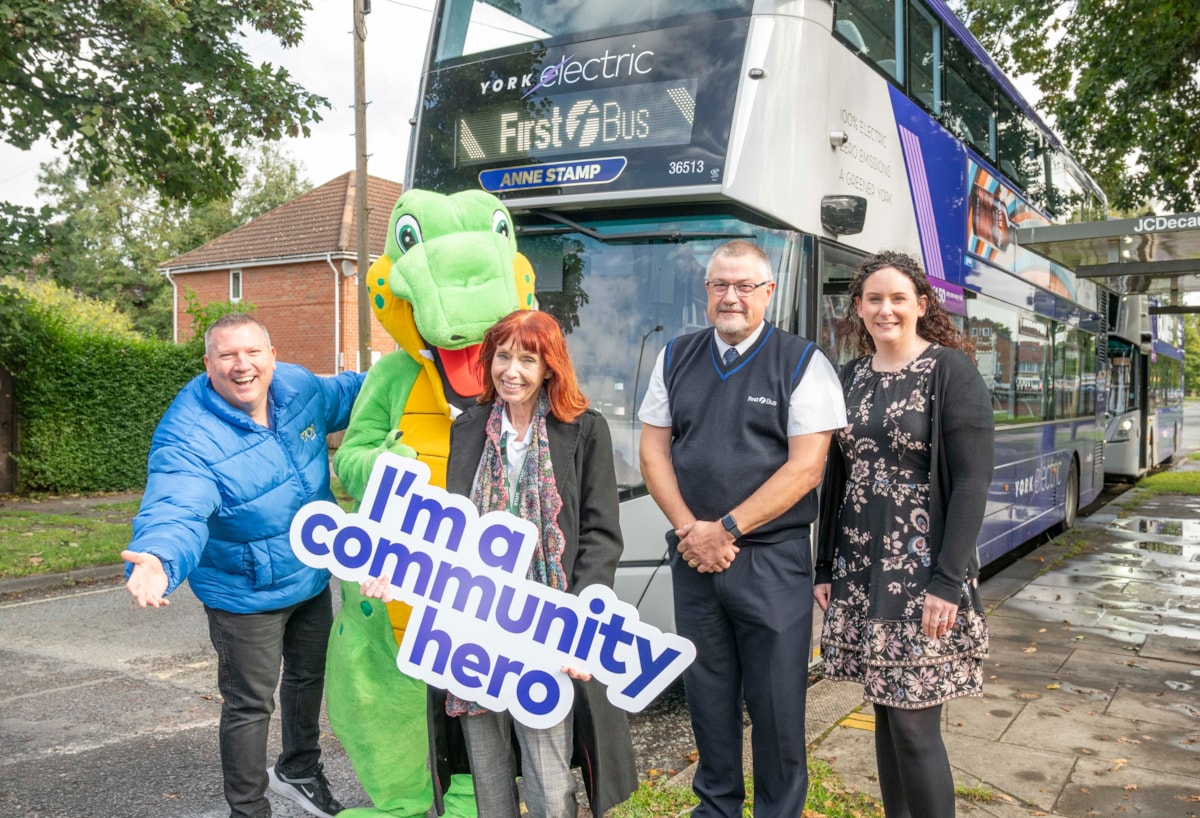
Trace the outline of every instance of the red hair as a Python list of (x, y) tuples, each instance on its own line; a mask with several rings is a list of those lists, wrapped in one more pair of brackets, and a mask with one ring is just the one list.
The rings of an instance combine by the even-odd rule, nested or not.
[(550, 411), (561, 422), (572, 422), (588, 408), (588, 400), (580, 391), (563, 333), (557, 321), (547, 313), (534, 310), (518, 310), (501, 319), (485, 333), (478, 363), (480, 378), (485, 387), (477, 402), (483, 404), (492, 403), (496, 397), (495, 385), (491, 375), (491, 367), (498, 347), (511, 341), (513, 347), (538, 354), (547, 365), (549, 373), (546, 383)]

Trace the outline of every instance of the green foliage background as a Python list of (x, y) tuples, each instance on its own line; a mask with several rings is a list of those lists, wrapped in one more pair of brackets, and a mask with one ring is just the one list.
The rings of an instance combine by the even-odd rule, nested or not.
[(1185, 393), (1191, 395), (1200, 394), (1200, 315), (1187, 315), (1184, 322), (1185, 334)]
[(203, 369), (195, 345), (175, 346), (161, 342), (69, 333), (51, 323), (46, 329), (49, 342), (18, 377), (17, 410), (22, 430), (18, 466), (21, 489), (60, 492), (132, 489), (144, 486), (149, 443), (155, 426), (179, 389)]
[(1170, 212), (1190, 212), (1200, 206), (1200, 128), (1196, 128), (1196, 113), (1200, 108), (1200, 5), (1193, 0), (1077, 0), (1068, 4), (1057, 0), (950, 0), (953, 8), (1009, 75), (1027, 75), (1043, 96), (1038, 104), (1082, 166), (1095, 177), (1116, 210), (1141, 209), (1156, 201)]
[[(236, 152), (247, 171), (237, 192), (230, 198), (193, 205), (166, 202), (123, 168), (114, 168), (107, 183), (88, 185), (86, 168), (60, 160), (41, 166), (39, 193), (50, 201), (55, 218), (46, 228), (47, 246), (34, 271), (39, 278), (49, 279), (79, 294), (109, 302), (129, 318), (133, 329), (146, 336), (169, 340), (172, 333), (172, 288), (157, 266), (230, 231), (312, 189), (299, 163), (277, 147), (266, 144)], [(7, 268), (0, 242), (0, 272)]]
[[(0, 283), (0, 361), (15, 377), (16, 408), (20, 438), (17, 458), (19, 491), (73, 492), (136, 489), (144, 485), (150, 440), (159, 419), (180, 388), (203, 369), (201, 342), (179, 345), (142, 338), (119, 327), (124, 318), (99, 303), (80, 298), (74, 308), (53, 297), (40, 302), (20, 290), (20, 282)], [(111, 322), (103, 318), (105, 309), (113, 313)]]

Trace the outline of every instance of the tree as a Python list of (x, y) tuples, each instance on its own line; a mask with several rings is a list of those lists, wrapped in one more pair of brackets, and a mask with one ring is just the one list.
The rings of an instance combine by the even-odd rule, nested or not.
[(1185, 342), (1185, 392), (1192, 395), (1200, 393), (1200, 315), (1191, 314), (1186, 316), (1184, 324)]
[(1076, 0), (1065, 4), (1058, 0), (960, 0), (957, 9), (975, 35), (1010, 74), (1031, 76), (1043, 95), (1039, 107), (1053, 118), (1053, 124), (1077, 159), (1096, 178), (1116, 209), (1144, 208), (1149, 202), (1159, 202), (1178, 213), (1196, 210), (1200, 200), (1200, 133), (1195, 116), (1200, 107), (1200, 6), (1192, 0)]
[(47, 229), (49, 238), (42, 261), (37, 265), (37, 273), (88, 297), (110, 302), (131, 319), (133, 326), (147, 337), (171, 338), (172, 306), (171, 289), (156, 266), (231, 230), (308, 190), (312, 186), (303, 176), (303, 167), (275, 146), (265, 145), (238, 153), (239, 162), (249, 169), (242, 186), (232, 198), (194, 205), (165, 202), (130, 175), (118, 168), (104, 185), (88, 186), (86, 169), (60, 161), (42, 167), (39, 192), (50, 201), (55, 218)]
[[(232, 146), (307, 134), (327, 101), (302, 89), (283, 68), (252, 62), (240, 44), (241, 32), (248, 28), (275, 37), (287, 48), (302, 38), (302, 12), (310, 7), (307, 0), (192, 0), (183, 4), (154, 0), (11, 0), (0, 4), (0, 138), (22, 150), (45, 136), (95, 185), (104, 185), (120, 172), (169, 201), (201, 203), (231, 198), (244, 170)], [(0, 227), (7, 227), (0, 261), (29, 263), (29, 242), (37, 243), (39, 215), (28, 208), (0, 207)], [(11, 244), (13, 226), (21, 227), (21, 243)]]
[(254, 313), (255, 305), (246, 301), (233, 302), (227, 301), (212, 301), (202, 305), (194, 291), (186, 287), (184, 291), (185, 306), (184, 310), (191, 318), (192, 337), (185, 342), (196, 346), (198, 354), (204, 355), (204, 337), (209, 327), (222, 317), (234, 313)]
[(0, 287), (5, 288), (11, 298), (14, 294), (30, 309), (52, 316), (64, 329), (73, 333), (89, 332), (127, 340), (139, 338), (127, 316), (123, 315), (110, 304), (77, 295), (49, 281), (29, 281), (9, 277), (0, 279)]
[(304, 166), (276, 145), (262, 144), (256, 151), (247, 153), (245, 160), (251, 172), (242, 183), (233, 199), (233, 215), (240, 226), (306, 192), (312, 188), (312, 184), (304, 175)]

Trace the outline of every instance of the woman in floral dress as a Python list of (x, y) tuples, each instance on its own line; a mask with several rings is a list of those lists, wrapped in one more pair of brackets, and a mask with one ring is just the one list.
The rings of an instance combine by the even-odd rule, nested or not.
[(941, 732), (941, 704), (952, 698), (982, 694), (982, 661), (987, 655), (987, 630), (977, 588), (979, 564), (976, 544), (993, 469), (994, 424), (989, 393), (969, 354), (974, 346), (952, 323), (915, 259), (900, 253), (884, 252), (864, 260), (851, 285), (845, 328), (864, 354), (841, 369), (849, 425), (835, 435), (822, 490), (821, 523), (814, 594), (825, 615), (822, 644), (826, 678), (860, 681), (876, 715), (876, 757), (887, 818), (937, 818), (954, 815), (954, 784)]

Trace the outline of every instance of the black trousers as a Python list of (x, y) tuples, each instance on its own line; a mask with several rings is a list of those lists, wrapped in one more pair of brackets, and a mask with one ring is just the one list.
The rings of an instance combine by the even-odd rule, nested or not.
[(223, 698), (220, 727), (220, 751), (225, 795), (234, 818), (270, 816), (270, 805), (265, 796), (269, 721), (274, 708), (274, 691), (278, 684), (280, 692), (282, 751), (276, 762), (279, 771), (290, 777), (304, 777), (315, 769), (320, 760), (319, 719), (323, 692), (326, 652), (332, 623), (331, 591), (328, 587), (308, 601), (280, 610), (254, 614), (237, 614), (205, 607), (209, 621), (210, 637), (218, 656), (218, 685)]
[(700, 758), (693, 786), (700, 801), (693, 818), (740, 818), (745, 795), (742, 758), (743, 701), (751, 719), (755, 816), (759, 818), (797, 818), (803, 810), (808, 784), (805, 735), (805, 707), (813, 612), (811, 556), (807, 529), (785, 541), (768, 545), (744, 545), (728, 570), (704, 575), (689, 567), (672, 545), (670, 551), (677, 632), (697, 645), (697, 659), (684, 673), (685, 689)]

